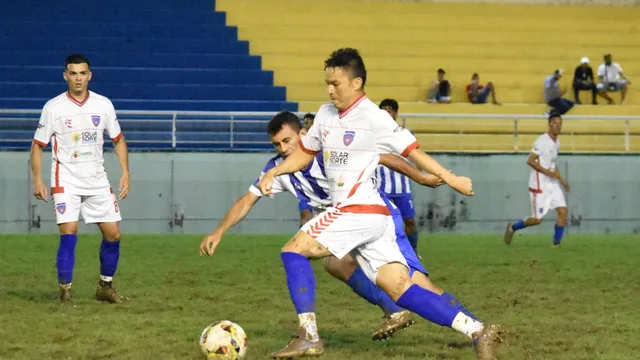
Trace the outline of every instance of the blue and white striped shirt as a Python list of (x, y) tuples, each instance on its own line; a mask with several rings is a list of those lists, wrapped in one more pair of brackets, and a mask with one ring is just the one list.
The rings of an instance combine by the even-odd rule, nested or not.
[(394, 171), (384, 166), (379, 165), (376, 170), (376, 176), (378, 184), (378, 187), (384, 194), (393, 196), (394, 195), (411, 194), (411, 190), (410, 181), (408, 177), (400, 173)]
[[(296, 196), (302, 205), (307, 204), (316, 211), (321, 211), (331, 204), (331, 200), (328, 193), (329, 188), (325, 173), (322, 152), (319, 152), (307, 168), (294, 173), (281, 175), (276, 177), (272, 186), (272, 194), (275, 194), (287, 191)], [(258, 182), (266, 172), (284, 161), (283, 157), (279, 155), (268, 161), (260, 176), (248, 190), (258, 197), (264, 196), (257, 187)]]

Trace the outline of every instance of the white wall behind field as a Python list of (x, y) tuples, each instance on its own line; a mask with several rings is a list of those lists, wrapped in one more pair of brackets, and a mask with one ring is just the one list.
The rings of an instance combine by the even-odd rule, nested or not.
[[(131, 153), (132, 187), (130, 197), (120, 203), (124, 220), (122, 224), (124, 233), (207, 233), (216, 226), (236, 199), (244, 194), (273, 154), (267, 153)], [(414, 202), (421, 232), (502, 233), (507, 221), (529, 216), (530, 210), (528, 187), (529, 169), (526, 164), (527, 155), (448, 155), (436, 154), (435, 158), (460, 175), (471, 176), (477, 196), (469, 198), (463, 197), (447, 188), (431, 189), (414, 186)], [(567, 176), (572, 188), (568, 196), (570, 220), (569, 233), (630, 233), (640, 231), (640, 156), (612, 156), (560, 155), (559, 168)], [(0, 152), (0, 233), (57, 232), (52, 203), (37, 202), (31, 194), (27, 152)], [(291, 194), (282, 194), (273, 199), (260, 200), (250, 215), (232, 231), (240, 233), (282, 234), (286, 237), (294, 233), (299, 225), (297, 203)], [(105, 163), (112, 185), (116, 190), (120, 169), (114, 153), (107, 153)], [(555, 214), (551, 213), (543, 225), (526, 231), (551, 234)], [(173, 222), (176, 211), (185, 217), (183, 224)], [(48, 173), (50, 155), (46, 154), (42, 173)], [(95, 227), (82, 226), (82, 232), (96, 232)], [(36, 224), (40, 216), (39, 227), (28, 226)]]

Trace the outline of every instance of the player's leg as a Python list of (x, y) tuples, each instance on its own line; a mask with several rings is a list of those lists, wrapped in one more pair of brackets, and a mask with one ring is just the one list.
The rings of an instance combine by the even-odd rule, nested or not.
[(554, 188), (550, 205), (551, 208), (555, 208), (557, 212), (557, 218), (556, 223), (554, 228), (553, 245), (557, 247), (559, 246), (563, 236), (568, 212), (566, 201), (562, 190), (559, 185), (553, 187)]
[(530, 196), (532, 216), (527, 218), (518, 220), (512, 223), (508, 223), (504, 235), (504, 241), (508, 246), (511, 242), (516, 231), (523, 229), (527, 227), (539, 225), (542, 221), (543, 218), (549, 210), (550, 207), (551, 197), (544, 193), (539, 193), (531, 191)]
[(68, 304), (73, 305), (73, 299), (71, 290), (75, 260), (75, 249), (77, 242), (78, 221), (79, 217), (81, 202), (81, 196), (62, 193), (53, 194), (54, 209), (56, 216), (56, 221), (59, 227), (60, 237), (56, 263), (60, 292), (60, 298), (61, 304)]
[(409, 273), (409, 269), (396, 243), (389, 237), (384, 237), (376, 241), (364, 244), (352, 251), (352, 255), (358, 262), (370, 279), (375, 280), (377, 285), (381, 288), (400, 306), (413, 312), (434, 323), (452, 328), (464, 334), (475, 341), (480, 359), (493, 359), (496, 345), (500, 342), (500, 327), (487, 325), (470, 317), (451, 305), (446, 299), (434, 292), (427, 290), (412, 282)]
[(597, 86), (598, 91), (598, 95), (604, 98), (608, 101), (609, 104), (613, 104), (614, 102), (613, 100), (608, 93), (608, 89), (607, 88), (608, 84), (602, 83), (598, 83)]
[(405, 233), (408, 240), (415, 252), (418, 253), (417, 248), (418, 241), (419, 235), (415, 219), (415, 209), (413, 205), (412, 196), (411, 194), (403, 194), (403, 195), (391, 197), (390, 200), (394, 203), (400, 212), (403, 220), (404, 233)]
[(102, 234), (102, 239), (99, 256), (100, 260), (100, 277), (96, 291), (96, 300), (114, 303), (118, 303), (128, 299), (117, 293), (113, 286), (113, 279), (119, 262), (120, 252), (120, 241), (121, 237), (119, 223), (121, 220), (120, 210), (115, 197), (113, 194), (102, 194), (100, 195), (85, 196), (82, 205), (82, 212), (85, 223), (89, 224), (93, 223), (97, 224)]

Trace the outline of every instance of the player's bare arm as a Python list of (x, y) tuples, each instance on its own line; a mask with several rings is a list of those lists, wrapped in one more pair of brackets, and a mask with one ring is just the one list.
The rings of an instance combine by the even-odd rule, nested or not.
[(558, 168), (556, 167), (554, 171), (556, 175), (558, 180), (559, 180), (567, 192), (570, 192), (570, 186), (568, 182), (562, 177), (560, 172)]
[(119, 185), (119, 192), (120, 190), (119, 199), (121, 200), (127, 197), (130, 189), (130, 176), (129, 169), (128, 152), (128, 148), (124, 136), (121, 136), (114, 144), (114, 150), (119, 161), (122, 169), (122, 173)]
[(213, 255), (223, 236), (227, 231), (241, 221), (248, 214), (260, 198), (251, 192), (248, 192), (237, 200), (229, 210), (222, 221), (214, 231), (205, 237), (203, 239), (200, 246), (200, 254), (209, 256)]
[(379, 164), (387, 167), (397, 172), (404, 174), (414, 181), (422, 185), (434, 188), (444, 184), (444, 181), (435, 175), (423, 173), (419, 170), (396, 155), (390, 154), (380, 154)]
[(265, 195), (270, 196), (273, 182), (276, 176), (292, 173), (302, 170), (310, 164), (315, 157), (315, 153), (308, 153), (304, 151), (299, 147), (281, 163), (264, 174), (258, 185), (259, 190)]
[(527, 165), (528, 165), (537, 171), (552, 178), (558, 178), (559, 173), (554, 172), (540, 165), (539, 161), (539, 157), (536, 153), (531, 153), (527, 161)]
[(446, 169), (434, 159), (424, 152), (418, 149), (414, 149), (409, 153), (408, 158), (415, 163), (418, 168), (433, 174), (438, 177), (453, 189), (464, 195), (470, 196), (474, 195), (472, 187), (472, 182), (470, 178), (466, 177), (457, 176)]
[(42, 200), (47, 202), (48, 193), (45, 185), (41, 177), (41, 166), (42, 160), (43, 146), (34, 141), (32, 144), (31, 153), (31, 163), (32, 175), (34, 190), (34, 195), (38, 200)]

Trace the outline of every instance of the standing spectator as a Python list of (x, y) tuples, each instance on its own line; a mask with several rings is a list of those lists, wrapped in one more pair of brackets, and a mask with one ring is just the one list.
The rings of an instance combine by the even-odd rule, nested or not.
[(559, 114), (562, 115), (569, 111), (574, 105), (572, 101), (562, 98), (565, 92), (561, 90), (558, 82), (561, 78), (563, 74), (562, 69), (556, 69), (553, 74), (547, 77), (544, 83), (544, 98), (546, 103), (553, 108), (554, 111)]
[(631, 81), (624, 75), (621, 67), (618, 63), (612, 62), (612, 58), (611, 54), (604, 54), (604, 64), (599, 65), (598, 72), (599, 82), (597, 86), (599, 93), (599, 95), (606, 99), (610, 105), (614, 103), (613, 99), (608, 95), (608, 92), (617, 91), (621, 91), (621, 98), (620, 105), (624, 104), (626, 96), (628, 85), (631, 85)]
[(303, 120), (303, 127), (307, 130), (309, 130), (313, 125), (315, 117), (315, 115), (311, 113), (308, 113), (304, 115)]
[(468, 97), (469, 101), (473, 104), (485, 104), (487, 101), (490, 94), (492, 98), (492, 103), (496, 105), (501, 105), (496, 99), (495, 87), (491, 81), (490, 81), (484, 86), (480, 84), (479, 80), (479, 76), (477, 73), (473, 73), (471, 80), (471, 83), (467, 85), (466, 90)]
[(579, 96), (579, 91), (584, 90), (591, 90), (592, 94), (592, 104), (597, 106), (596, 94), (597, 96), (597, 88), (594, 79), (593, 71), (589, 64), (589, 60), (586, 56), (581, 59), (581, 64), (577, 66), (575, 70), (573, 82), (574, 97), (576, 105), (581, 103)]
[(433, 82), (428, 95), (428, 101), (432, 103), (451, 103), (451, 96), (450, 98), (451, 87), (449, 81), (444, 79), (445, 75), (444, 69), (440, 68), (437, 72), (437, 79), (439, 80)]

